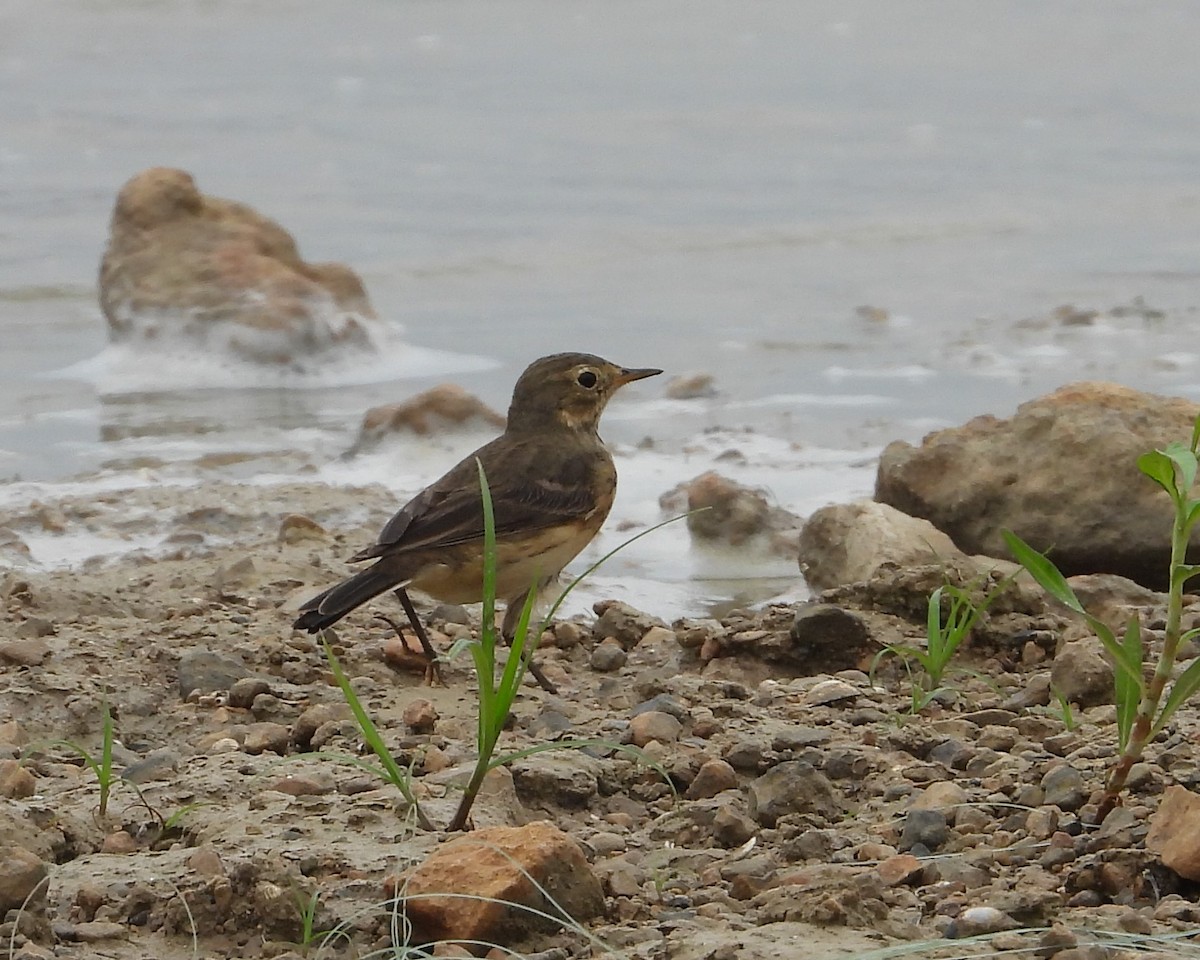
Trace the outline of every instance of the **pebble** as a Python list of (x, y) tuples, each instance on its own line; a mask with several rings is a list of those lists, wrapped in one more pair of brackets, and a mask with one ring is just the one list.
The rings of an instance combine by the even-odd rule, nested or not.
[(419, 698), (409, 702), (403, 709), (402, 719), (407, 729), (414, 734), (428, 734), (434, 731), (439, 715), (435, 706), (429, 699)]
[(9, 845), (0, 847), (0, 918), (11, 909), (19, 908), (36, 888), (40, 886), (47, 875), (46, 865), (38, 856), (21, 847)]
[(1045, 804), (1058, 807), (1065, 811), (1074, 811), (1080, 808), (1087, 798), (1082, 775), (1072, 766), (1062, 764), (1053, 768), (1044, 775), (1041, 781)]
[(105, 854), (118, 855), (127, 855), (136, 852), (138, 845), (134, 838), (127, 831), (121, 830), (107, 835), (102, 843), (101, 852)]
[(631, 718), (629, 725), (629, 737), (631, 742), (638, 747), (644, 747), (652, 741), (668, 743), (678, 740), (683, 728), (679, 720), (667, 713), (653, 710), (638, 714)]
[(909, 810), (905, 817), (905, 822), (900, 841), (900, 850), (912, 850), (919, 845), (930, 851), (935, 851), (945, 843), (949, 835), (947, 816), (941, 810), (914, 808)]
[(257, 697), (270, 691), (270, 684), (265, 679), (254, 677), (243, 677), (235, 682), (229, 690), (229, 706), (244, 709), (250, 709)]
[(242, 748), (247, 754), (256, 755), (269, 751), (281, 755), (286, 755), (290, 742), (290, 731), (286, 726), (273, 722), (265, 721), (251, 724), (247, 729)]
[(826, 705), (834, 703), (846, 703), (855, 699), (859, 696), (860, 692), (857, 688), (840, 679), (828, 679), (819, 682), (809, 689), (805, 695), (805, 701), (812, 705)]
[(25, 768), (16, 759), (7, 759), (0, 762), (0, 797), (11, 799), (23, 799), (36, 795), (36, 780), (30, 771)]
[(300, 796), (321, 795), (333, 792), (335, 786), (327, 781), (301, 775), (289, 775), (279, 778), (269, 784), (265, 789), (296, 797)]
[(726, 790), (737, 787), (738, 783), (737, 773), (727, 761), (720, 759), (710, 759), (701, 765), (685, 794), (686, 799), (704, 799), (713, 797)]
[(602, 673), (614, 672), (624, 666), (627, 659), (627, 655), (620, 642), (613, 638), (609, 638), (596, 645), (593, 649), (590, 658), (590, 665), (593, 670)]

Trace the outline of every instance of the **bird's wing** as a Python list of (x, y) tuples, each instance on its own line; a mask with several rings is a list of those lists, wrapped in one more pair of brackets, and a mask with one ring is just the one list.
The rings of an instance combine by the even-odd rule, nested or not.
[(484, 538), (484, 523), (476, 457), (483, 463), (492, 499), (497, 537), (540, 530), (583, 519), (597, 508), (591, 479), (597, 453), (583, 450), (557, 460), (552, 466), (536, 459), (536, 451), (511, 444), (498, 448), (490, 443), (454, 467), (447, 474), (417, 495), (391, 519), (381, 532), (378, 542), (350, 558), (355, 562), (405, 552), (444, 548)]

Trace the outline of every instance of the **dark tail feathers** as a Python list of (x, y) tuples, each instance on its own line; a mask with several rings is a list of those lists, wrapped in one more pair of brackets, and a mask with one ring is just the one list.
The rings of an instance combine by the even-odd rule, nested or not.
[(304, 630), (313, 634), (336, 623), (357, 607), (390, 589), (402, 585), (403, 581), (386, 569), (377, 564), (354, 575), (304, 603), (301, 608), (301, 614), (293, 624), (294, 629)]

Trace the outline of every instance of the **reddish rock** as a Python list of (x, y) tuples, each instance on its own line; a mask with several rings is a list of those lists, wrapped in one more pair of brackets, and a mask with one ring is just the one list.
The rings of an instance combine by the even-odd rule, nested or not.
[(705, 799), (713, 797), (726, 790), (737, 787), (738, 781), (736, 772), (729, 763), (721, 759), (711, 759), (702, 764), (684, 796), (688, 799)]
[[(918, 448), (897, 440), (881, 454), (874, 497), (908, 514), (929, 520), (968, 553), (1008, 556), (1000, 531), (1008, 527), (1040, 551), (1053, 548), (1053, 560), (1066, 575), (1100, 572), (1116, 573), (1157, 589), (1165, 589), (1172, 510), (1167, 494), (1136, 468), (1139, 455), (1174, 441), (1187, 442), (1199, 407), (1192, 401), (1149, 394), (1114, 384), (1087, 382), (1070, 385), (1020, 406), (1012, 419), (981, 416), (962, 426), (929, 434)], [(1200, 548), (1189, 553), (1189, 561), (1200, 559)]]
[[(532, 929), (547, 929), (548, 921), (520, 907), (532, 908), (555, 916), (563, 911), (579, 922), (601, 914), (605, 906), (601, 885), (574, 839), (547, 821), (538, 821), (522, 827), (488, 827), (447, 843), (409, 875), (400, 895), (405, 896), (407, 916), (419, 941), (457, 939), (507, 943), (519, 938)], [(481, 900), (435, 896), (447, 893), (491, 899)], [(533, 883), (540, 885), (555, 902), (549, 903)]]
[(1178, 785), (1167, 788), (1158, 807), (1150, 821), (1150, 829), (1145, 841), (1146, 850), (1159, 854), (1164, 865), (1188, 880), (1200, 880), (1200, 796)]
[(877, 865), (876, 870), (885, 885), (894, 886), (905, 882), (921, 874), (923, 868), (921, 862), (914, 856), (910, 854), (899, 854), (888, 858)]
[(225, 346), (248, 361), (284, 365), (335, 347), (374, 348), (372, 329), (378, 325), (361, 281), (351, 269), (338, 263), (310, 264), (301, 259), (294, 240), (283, 227), (244, 204), (202, 194), (189, 174), (179, 169), (151, 168), (132, 177), (118, 193), (100, 273), (100, 303), (113, 341), (164, 341), (173, 337), (202, 346)]
[(375, 448), (383, 439), (396, 434), (408, 434), (425, 436), (450, 430), (467, 431), (495, 431), (503, 429), (506, 419), (463, 388), (453, 384), (441, 384), (401, 402), (372, 407), (364, 415), (357, 438), (349, 453), (354, 454)]
[(32, 774), (16, 760), (8, 759), (0, 762), (0, 797), (12, 799), (23, 799), (32, 796), (36, 793), (36, 781)]
[(418, 734), (429, 733), (433, 731), (439, 716), (434, 704), (429, 699), (419, 698), (406, 705), (402, 715), (403, 722), (410, 731)]

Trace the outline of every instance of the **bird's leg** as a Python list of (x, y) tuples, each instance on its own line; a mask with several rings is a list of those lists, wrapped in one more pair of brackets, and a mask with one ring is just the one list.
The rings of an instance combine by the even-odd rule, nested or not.
[[(528, 597), (528, 591), (508, 602), (501, 630), (505, 642), (511, 647), (513, 638), (522, 612)], [(558, 691), (556, 687), (547, 677), (530, 655), (526, 655), (524, 659), (528, 670), (538, 684), (545, 692), (556, 695)], [(536, 630), (536, 622), (531, 620)]]
[(432, 644), (416, 610), (406, 590), (401, 587), (396, 589), (394, 593), (403, 608), (429, 662), (426, 675), (426, 682), (431, 685), (435, 683), (445, 686), (437, 653)]

